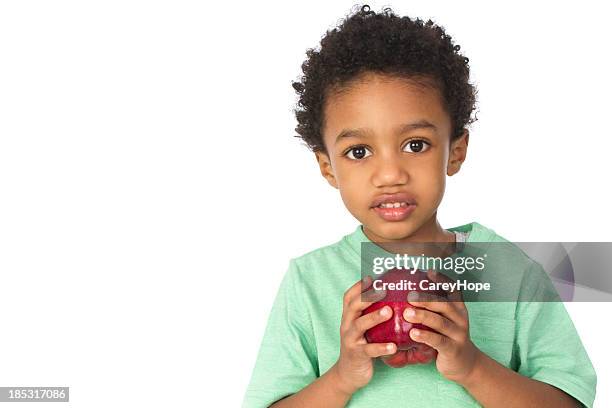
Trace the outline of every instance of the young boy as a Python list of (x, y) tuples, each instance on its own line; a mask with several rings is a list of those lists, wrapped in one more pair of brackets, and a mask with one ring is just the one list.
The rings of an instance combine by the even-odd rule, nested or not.
[[(403, 314), (405, 321), (424, 324), (439, 332), (410, 330), (410, 337), (437, 350), (435, 362), (394, 368), (382, 362), (399, 352), (395, 343), (368, 343), (364, 337), (365, 331), (392, 317), (389, 308), (362, 316), (362, 311), (373, 302), (362, 301), (360, 278), (361, 243), (472, 242), (508, 242), (492, 230), (476, 222), (444, 230), (437, 221), (437, 210), (444, 194), (446, 176), (456, 175), (465, 159), (469, 136), (466, 126), (475, 121), (470, 118), (475, 106), (475, 89), (469, 82), (468, 59), (458, 54), (459, 49), (441, 27), (418, 19), (400, 18), (387, 9), (378, 15), (365, 6), (323, 37), (320, 51), (308, 50), (301, 82), (292, 84), (300, 95), (297, 133), (315, 153), (323, 177), (338, 190), (347, 209), (362, 225), (339, 241), (291, 260), (273, 306), (243, 405), (247, 408), (279, 407), (556, 407), (593, 406), (597, 376), (562, 302), (410, 302), (419, 307), (414, 315)], [(528, 278), (542, 272), (540, 265), (526, 258), (524, 264), (508, 271)]]

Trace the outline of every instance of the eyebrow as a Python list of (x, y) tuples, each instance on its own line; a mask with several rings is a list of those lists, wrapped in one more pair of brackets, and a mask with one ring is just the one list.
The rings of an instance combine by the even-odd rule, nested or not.
[[(399, 134), (401, 134), (418, 129), (431, 129), (435, 132), (437, 132), (437, 127), (432, 123), (424, 119), (415, 122), (399, 125), (396, 131)], [(367, 135), (371, 133), (371, 130), (367, 128), (359, 128), (355, 129), (345, 129), (340, 132), (336, 138), (336, 145), (342, 138), (356, 137), (358, 138), (363, 137), (367, 137)]]

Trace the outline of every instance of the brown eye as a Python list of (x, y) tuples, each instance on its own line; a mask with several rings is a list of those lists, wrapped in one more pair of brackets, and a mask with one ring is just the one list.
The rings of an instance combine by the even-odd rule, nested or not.
[(406, 145), (410, 150), (410, 152), (415, 153), (419, 153), (423, 151), (426, 151), (429, 147), (429, 143), (423, 140), (412, 140)]
[(346, 156), (350, 159), (355, 160), (360, 160), (366, 157), (367, 157), (367, 155), (368, 149), (364, 146), (359, 146), (351, 148), (348, 152), (347, 150)]

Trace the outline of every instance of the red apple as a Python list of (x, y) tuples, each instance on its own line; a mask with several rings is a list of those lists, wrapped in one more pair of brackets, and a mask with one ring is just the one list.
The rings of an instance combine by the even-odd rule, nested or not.
[[(407, 287), (404, 289), (386, 290), (386, 295), (382, 300), (374, 303), (364, 310), (362, 314), (371, 313), (385, 306), (389, 306), (393, 313), (391, 318), (371, 328), (365, 332), (365, 338), (370, 343), (385, 343), (392, 342), (397, 345), (397, 352), (390, 356), (385, 356), (381, 358), (384, 363), (392, 367), (400, 367), (410, 364), (427, 363), (436, 358), (438, 351), (423, 343), (414, 341), (409, 334), (410, 330), (414, 328), (436, 331), (420, 323), (410, 323), (403, 318), (403, 311), (408, 307), (417, 308), (408, 302), (407, 297), (410, 291)], [(385, 283), (393, 283), (397, 284), (406, 281), (414, 282), (414, 290), (418, 292), (426, 292), (419, 288), (419, 281), (428, 280), (425, 270), (390, 269), (382, 275), (373, 277), (374, 281), (379, 280)], [(446, 293), (438, 291), (426, 291), (434, 295), (444, 297)], [(377, 287), (382, 285), (378, 282)]]

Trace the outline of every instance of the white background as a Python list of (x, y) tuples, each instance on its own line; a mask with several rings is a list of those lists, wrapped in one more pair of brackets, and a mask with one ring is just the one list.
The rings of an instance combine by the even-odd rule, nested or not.
[[(0, 4), (0, 358), (0, 386), (71, 386), (71, 405), (87, 407), (130, 406), (240, 406), (274, 296), (290, 258), (334, 242), (354, 230), (358, 222), (344, 209), (338, 193), (321, 178), (313, 155), (293, 136), (296, 123), (292, 111), (296, 98), (290, 82), (298, 78), (306, 49), (316, 46), (322, 35), (350, 11), (353, 2), (214, 3), (175, 1), (13, 1)], [(513, 241), (612, 241), (609, 186), (611, 61), (609, 55), (608, 15), (599, 3), (583, 1), (572, 6), (551, 2), (474, 3), (425, 1), (421, 2), (370, 3), (374, 11), (390, 5), (396, 13), (433, 19), (445, 27), (469, 58), (473, 79), (479, 90), (479, 120), (472, 128), (467, 162), (459, 175), (450, 178), (439, 215), (444, 228), (477, 221)], [(612, 376), (607, 324), (612, 304), (566, 304), (599, 376), (597, 407), (612, 406)]]

